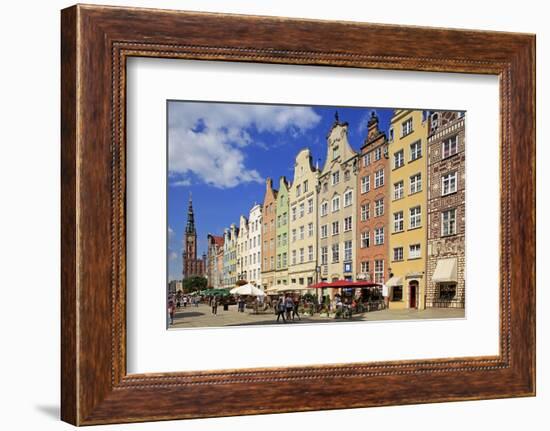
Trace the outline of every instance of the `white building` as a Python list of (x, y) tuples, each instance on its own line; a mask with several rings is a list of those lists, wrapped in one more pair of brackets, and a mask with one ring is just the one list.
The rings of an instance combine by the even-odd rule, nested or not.
[(249, 260), (249, 226), (248, 219), (242, 214), (239, 221), (239, 235), (237, 241), (236, 253), (237, 263), (236, 261), (237, 269), (237, 280), (243, 280), (248, 281), (249, 273), (248, 274)]
[(250, 210), (248, 222), (248, 268), (247, 266), (248, 281), (260, 287), (262, 286), (261, 273), (261, 248), (262, 206), (259, 204), (255, 204)]

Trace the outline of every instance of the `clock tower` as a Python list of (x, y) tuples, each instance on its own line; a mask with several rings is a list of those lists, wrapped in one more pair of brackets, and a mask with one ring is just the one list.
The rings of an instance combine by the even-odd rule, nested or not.
[(193, 276), (204, 276), (204, 259), (197, 259), (197, 236), (194, 217), (194, 213), (192, 203), (192, 197), (190, 193), (189, 199), (187, 217), (187, 222), (184, 237), (184, 250), (182, 255), (183, 259), (183, 278), (187, 278)]

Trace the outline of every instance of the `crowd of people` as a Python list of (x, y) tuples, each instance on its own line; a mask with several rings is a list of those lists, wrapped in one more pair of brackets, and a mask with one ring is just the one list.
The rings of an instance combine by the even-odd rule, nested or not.
[(179, 308), (198, 307), (200, 303), (208, 304), (212, 315), (217, 315), (220, 304), (226, 312), (230, 304), (236, 304), (237, 312), (244, 313), (247, 308), (254, 314), (274, 313), (276, 323), (286, 323), (290, 321), (302, 320), (301, 314), (306, 313), (310, 315), (316, 314), (329, 316), (334, 315), (338, 317), (351, 319), (354, 313), (360, 313), (371, 310), (365, 306), (367, 302), (371, 304), (376, 303), (376, 307), (385, 308), (386, 304), (378, 295), (367, 298), (361, 296), (338, 294), (331, 298), (327, 295), (320, 298), (311, 294), (301, 295), (293, 293), (288, 293), (272, 296), (249, 296), (241, 295), (237, 296), (199, 295), (170, 295), (168, 299), (168, 313), (170, 325), (174, 323), (175, 313)]

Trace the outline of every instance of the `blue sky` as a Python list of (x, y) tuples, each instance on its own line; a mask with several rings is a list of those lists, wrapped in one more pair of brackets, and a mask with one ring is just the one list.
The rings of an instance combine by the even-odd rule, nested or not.
[(294, 159), (300, 148), (309, 147), (315, 160), (322, 168), (326, 155), (326, 135), (334, 121), (334, 115), (337, 110), (341, 122), (349, 122), (348, 138), (352, 147), (358, 152), (366, 136), (367, 124), (371, 111), (375, 110), (380, 120), (380, 128), (387, 132), (393, 109), (363, 107), (340, 107), (187, 102), (183, 101), (168, 101), (168, 224), (169, 236), (168, 265), (169, 279), (181, 278), (182, 267), (181, 254), (189, 194), (192, 193), (198, 239), (198, 255), (206, 251), (207, 233), (222, 235), (224, 228), (232, 223), (238, 224), (240, 214), (248, 216), (248, 212), (255, 202), (262, 203), (265, 191), (265, 178), (272, 177), (276, 187), (282, 174), (292, 181)]

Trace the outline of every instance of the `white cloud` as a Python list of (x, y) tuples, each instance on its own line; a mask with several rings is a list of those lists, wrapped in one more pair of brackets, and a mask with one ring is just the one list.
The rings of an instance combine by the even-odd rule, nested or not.
[(178, 253), (174, 251), (171, 251), (169, 254), (169, 259), (172, 260), (176, 260), (178, 257)]
[(249, 182), (262, 182), (263, 178), (254, 166), (247, 166), (244, 148), (251, 145), (257, 145), (266, 150), (265, 142), (254, 142), (250, 132), (287, 133), (296, 138), (319, 123), (320, 118), (311, 107), (303, 107), (285, 106), (171, 102), (169, 106), (169, 166), (170, 176), (174, 181), (170, 185), (189, 185), (188, 175), (192, 173), (201, 181), (219, 188), (228, 188)]
[(169, 226), (168, 227), (168, 238), (171, 239), (172, 239), (172, 238), (174, 234), (174, 230)]

